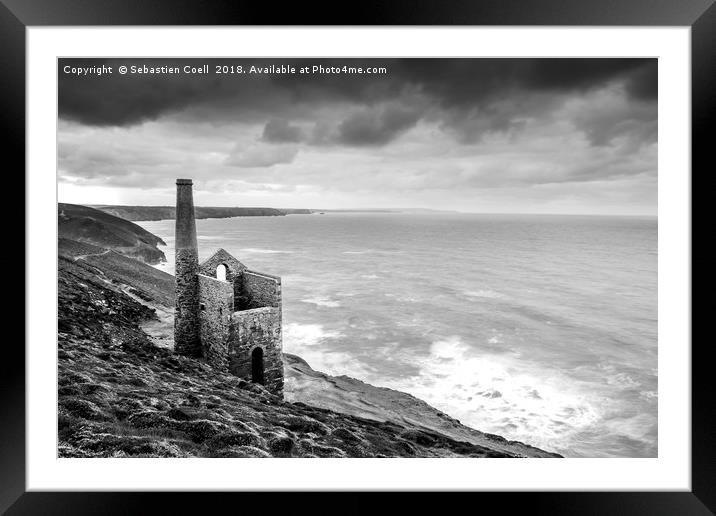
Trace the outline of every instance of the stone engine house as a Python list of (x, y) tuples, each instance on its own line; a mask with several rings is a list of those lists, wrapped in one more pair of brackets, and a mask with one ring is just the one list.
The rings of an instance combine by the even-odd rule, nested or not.
[(251, 270), (222, 248), (199, 265), (192, 187), (191, 179), (177, 179), (175, 280), (176, 284), (175, 324), (174, 329), (175, 351), (179, 354), (196, 357), (203, 357), (216, 368), (263, 385), (272, 393), (283, 396), (283, 383), (281, 278)]

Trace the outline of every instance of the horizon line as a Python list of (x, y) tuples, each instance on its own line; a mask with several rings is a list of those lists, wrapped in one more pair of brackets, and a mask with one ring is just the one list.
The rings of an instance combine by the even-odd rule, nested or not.
[[(520, 215), (543, 216), (584, 216), (607, 217), (641, 217), (658, 218), (658, 214), (643, 213), (597, 213), (591, 212), (587, 213), (573, 212), (500, 212), (488, 211), (482, 212), (416, 207), (399, 208), (395, 207), (385, 208), (376, 207), (368, 208), (298, 208), (263, 206), (202, 206), (196, 208), (221, 208), (225, 209), (236, 208), (265, 209), (290, 210), (309, 210), (315, 212), (392, 212), (399, 213), (414, 210), (431, 212), (437, 214), (493, 215)], [(98, 203), (96, 204), (84, 204), (84, 206), (93, 207), (101, 206), (110, 207), (139, 207), (174, 208), (174, 205), (138, 204), (114, 204)], [(76, 203), (63, 202), (58, 200), (57, 203), (72, 204), (80, 204)]]

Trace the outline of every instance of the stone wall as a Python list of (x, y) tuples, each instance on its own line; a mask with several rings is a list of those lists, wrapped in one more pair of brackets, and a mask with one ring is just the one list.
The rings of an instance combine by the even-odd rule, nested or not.
[(243, 271), (241, 285), (241, 294), (246, 297), (248, 301), (246, 308), (251, 309), (265, 307), (274, 307), (280, 310), (281, 306), (281, 281), (280, 277), (270, 275), (246, 269)]
[(231, 324), (231, 315), (233, 311), (233, 283), (198, 274), (200, 295), (199, 300), (199, 310), (200, 332), (202, 347), (202, 354), (211, 365), (223, 371), (227, 371), (229, 362), (228, 357), (228, 342)]
[(232, 316), (228, 350), (229, 356), (229, 370), (232, 374), (252, 381), (252, 354), (255, 348), (259, 347), (263, 350), (264, 372), (264, 386), (275, 395), (283, 396), (284, 373), (283, 368), (281, 314), (280, 308), (274, 307), (264, 307), (250, 310), (234, 312)]
[(197, 357), (201, 355), (201, 343), (199, 333), (199, 283), (197, 275), (198, 261), (196, 249), (177, 249), (175, 257), (175, 326), (174, 330), (175, 350), (179, 354)]

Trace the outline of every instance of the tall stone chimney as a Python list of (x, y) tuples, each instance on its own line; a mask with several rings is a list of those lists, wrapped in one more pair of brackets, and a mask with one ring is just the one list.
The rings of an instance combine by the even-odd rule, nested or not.
[(199, 334), (199, 306), (198, 251), (193, 196), (191, 179), (177, 179), (175, 243), (175, 319), (174, 330), (175, 352), (179, 354), (190, 356), (201, 356), (202, 350)]

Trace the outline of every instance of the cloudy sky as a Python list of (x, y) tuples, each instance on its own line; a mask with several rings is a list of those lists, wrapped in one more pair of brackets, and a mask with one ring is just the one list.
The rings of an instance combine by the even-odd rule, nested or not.
[[(654, 59), (488, 59), (192, 60), (60, 59), (59, 73), (58, 176), (61, 203), (173, 205), (175, 192), (174, 178), (194, 178), (196, 204), (206, 206), (264, 206), (290, 208), (431, 208), (470, 212), (539, 213), (657, 214), (657, 65)], [(248, 67), (287, 64), (294, 66), (384, 66), (388, 73), (368, 75), (322, 74), (117, 74), (119, 65), (180, 66), (208, 63)], [(62, 72), (65, 65), (83, 67), (103, 65), (113, 66), (114, 74), (79, 76)]]

